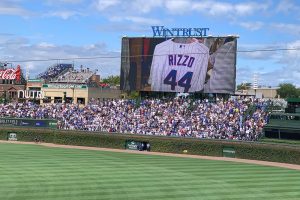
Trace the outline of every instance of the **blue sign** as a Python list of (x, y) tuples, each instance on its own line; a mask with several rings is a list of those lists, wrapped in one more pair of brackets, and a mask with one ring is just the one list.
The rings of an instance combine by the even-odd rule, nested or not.
[(163, 26), (152, 26), (153, 36), (154, 37), (175, 37), (173, 36), (180, 37), (203, 37), (207, 36), (207, 32), (209, 31), (209, 28), (170, 28), (170, 29)]
[(0, 118), (0, 127), (3, 126), (7, 125), (18, 126), (36, 127), (52, 128), (56, 128), (57, 126), (57, 120), (39, 119), (28, 119), (10, 118)]

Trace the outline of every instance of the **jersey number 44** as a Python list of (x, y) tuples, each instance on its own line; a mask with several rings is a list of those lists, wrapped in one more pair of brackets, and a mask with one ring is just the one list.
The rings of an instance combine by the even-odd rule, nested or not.
[(182, 76), (178, 82), (176, 81), (177, 79), (177, 70), (171, 70), (167, 76), (165, 78), (163, 82), (164, 84), (169, 85), (171, 86), (171, 90), (175, 90), (176, 86), (181, 87), (183, 86), (185, 94), (189, 90), (191, 86), (191, 82), (193, 74), (193, 72), (187, 72)]

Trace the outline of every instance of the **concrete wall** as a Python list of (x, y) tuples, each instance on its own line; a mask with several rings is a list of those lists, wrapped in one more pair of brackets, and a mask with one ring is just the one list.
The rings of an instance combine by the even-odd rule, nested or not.
[(51, 97), (51, 103), (54, 103), (54, 97), (59, 97), (64, 98), (64, 92), (66, 92), (66, 97), (68, 98), (72, 98), (74, 99), (74, 103), (78, 103), (78, 98), (84, 98), (85, 103), (86, 105), (91, 98), (98, 99), (115, 99), (120, 98), (121, 92), (121, 91), (117, 89), (103, 88), (94, 88), (90, 87), (92, 88), (63, 88), (65, 89), (59, 88), (41, 88), (42, 91), (44, 91), (44, 96), (47, 97)]
[(103, 99), (116, 99), (120, 98), (121, 94), (121, 91), (119, 89), (103, 88), (89, 88), (89, 93), (88, 97), (89, 99), (93, 98), (98, 99), (98, 98)]
[[(256, 91), (256, 95), (260, 96), (261, 94), (262, 98), (275, 98), (277, 94), (277, 88), (257, 88)], [(255, 95), (255, 91), (254, 89), (250, 89), (249, 91), (248, 89), (248, 94), (253, 95)]]
[(84, 98), (86, 103), (88, 100), (88, 89), (86, 88), (66, 88), (62, 89), (58, 88), (42, 88), (42, 91), (44, 91), (45, 97), (51, 97), (51, 103), (54, 103), (54, 97), (61, 97), (63, 100), (64, 96), (64, 92), (66, 92), (66, 97), (69, 98), (73, 98), (76, 104), (79, 97), (80, 98)]

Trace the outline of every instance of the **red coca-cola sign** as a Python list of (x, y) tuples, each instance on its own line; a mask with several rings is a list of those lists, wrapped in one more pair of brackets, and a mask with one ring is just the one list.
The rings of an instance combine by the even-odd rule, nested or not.
[(18, 65), (16, 69), (10, 68), (2, 70), (0, 70), (0, 79), (9, 80), (20, 80), (21, 70), (20, 71), (20, 66)]

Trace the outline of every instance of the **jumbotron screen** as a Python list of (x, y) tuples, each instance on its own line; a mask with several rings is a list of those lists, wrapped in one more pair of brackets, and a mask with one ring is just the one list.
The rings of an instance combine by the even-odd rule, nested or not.
[(196, 38), (130, 38), (122, 37), (121, 68), (121, 89), (127, 91), (150, 91), (173, 92), (180, 92), (189, 93), (193, 92), (214, 93), (225, 93), (232, 94), (235, 90), (237, 37), (218, 37)]

